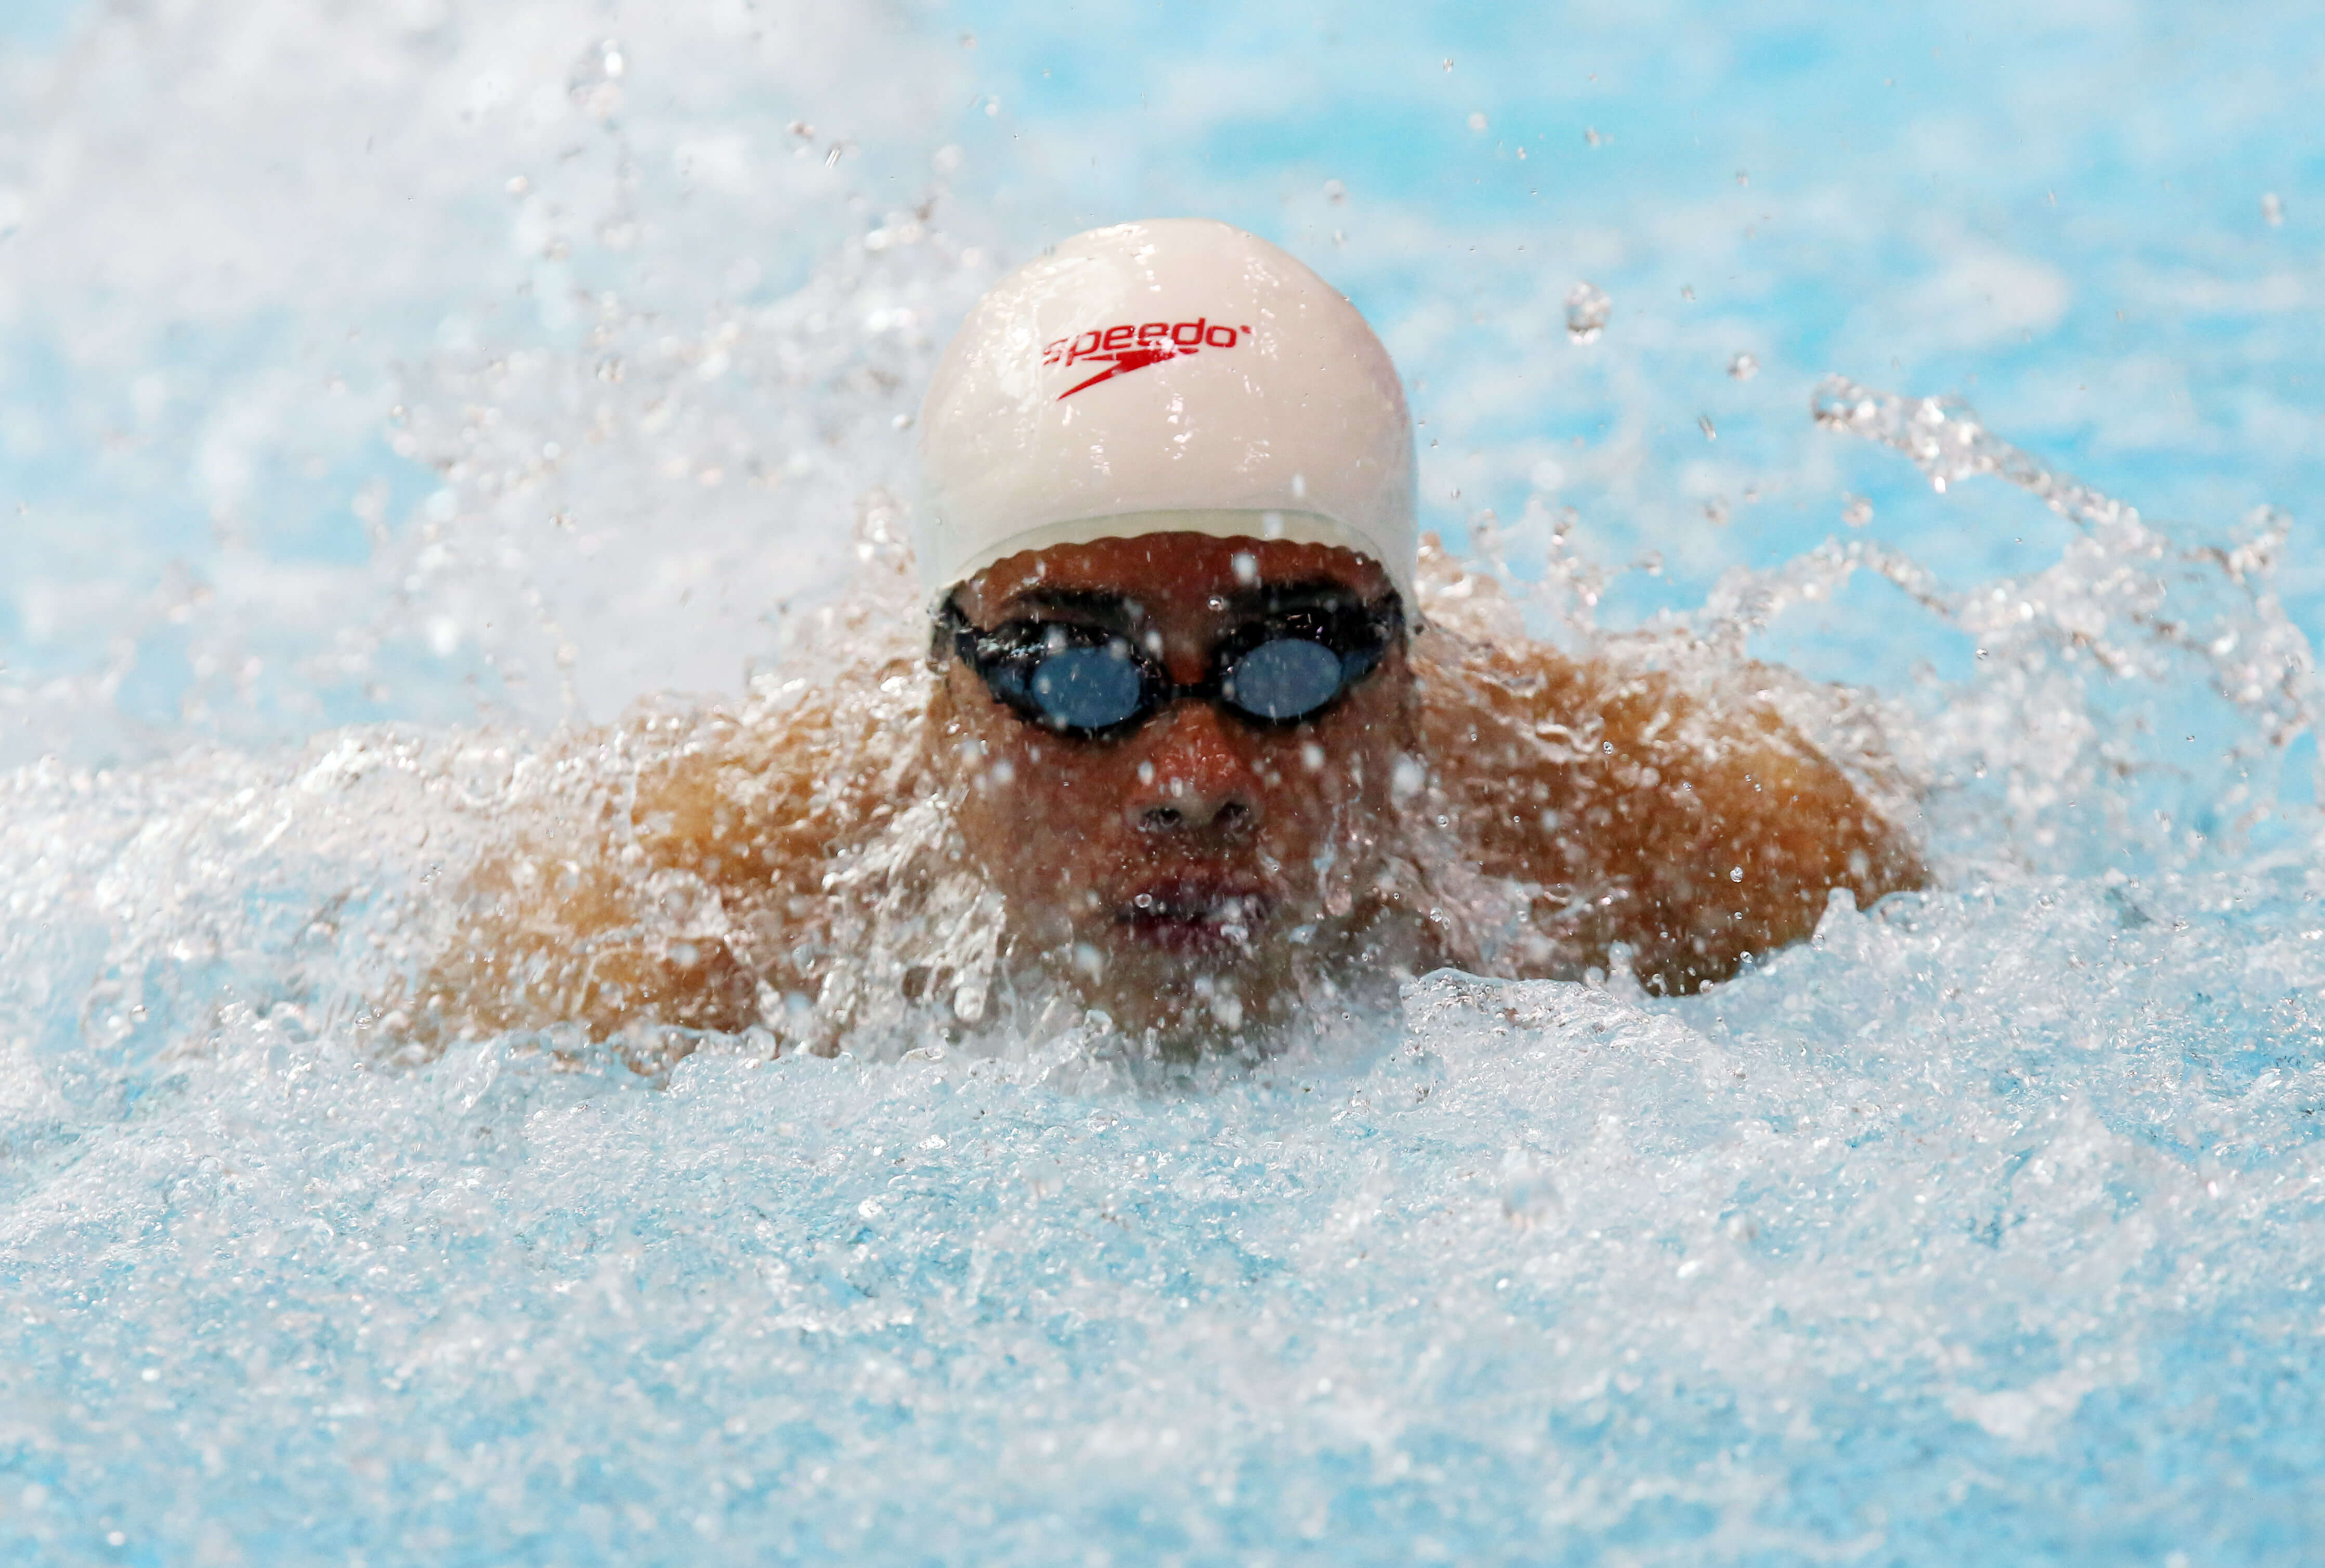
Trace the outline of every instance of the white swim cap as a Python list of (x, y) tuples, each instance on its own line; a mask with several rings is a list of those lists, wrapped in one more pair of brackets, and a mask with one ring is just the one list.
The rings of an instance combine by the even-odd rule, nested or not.
[(1413, 613), (1417, 548), (1413, 432), (1394, 366), (1356, 308), (1304, 265), (1266, 241), (1215, 220), (1172, 219), (1119, 225), (1079, 235), (1000, 282), (975, 306), (938, 366), (920, 417), (923, 492), (914, 537), (923, 580), (938, 594), (1000, 560), (1027, 549), (1172, 532), (1314, 543), (1348, 548), (1380, 562)]

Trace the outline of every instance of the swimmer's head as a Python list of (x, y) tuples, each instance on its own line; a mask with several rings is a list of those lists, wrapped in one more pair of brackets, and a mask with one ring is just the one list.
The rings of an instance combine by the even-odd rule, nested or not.
[(938, 617), (940, 753), (958, 788), (967, 848), (1006, 897), (1015, 940), (1055, 960), (1119, 1022), (1183, 1038), (1296, 1008), (1314, 959), (1387, 973), (1375, 890), (1395, 812), (1394, 782), (1417, 733), (1406, 645), (1416, 554), (1413, 438), (1394, 367), (1358, 313), (1341, 295), (1275, 246), (1218, 222), (1178, 220), (1124, 225), (1079, 236), (1005, 279), (977, 304), (945, 357), (923, 406), (918, 556)]
[(1013, 939), (1126, 1027), (1181, 1041), (1290, 1021), (1327, 976), (1390, 976), (1401, 961), (1396, 913), (1380, 906), (1385, 855), (1397, 840), (1399, 782), (1418, 743), (1417, 707), (1396, 589), (1375, 560), (1342, 547), (1177, 533), (1023, 550), (977, 573), (948, 598), (938, 640), (937, 764), (954, 787), (964, 844), (987, 882), (1004, 895)]
[(1174, 533), (1320, 544), (1369, 557), (1411, 608), (1417, 547), (1413, 431), (1390, 357), (1351, 303), (1301, 264), (1266, 241), (1215, 220), (1166, 219), (1119, 225), (1079, 235), (1005, 278), (977, 303), (940, 364), (920, 415), (922, 487), (915, 549), (926, 586), (937, 597), (1000, 560), (1047, 546)]

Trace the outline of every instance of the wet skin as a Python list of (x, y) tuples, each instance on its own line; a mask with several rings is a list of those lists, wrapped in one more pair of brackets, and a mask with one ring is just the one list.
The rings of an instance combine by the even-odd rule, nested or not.
[[(644, 753), (625, 836), (586, 813), (535, 831), (470, 878), (467, 918), (448, 951), (392, 1015), (421, 1044), (464, 1033), (579, 1022), (597, 1037), (662, 1024), (734, 1031), (767, 1020), (770, 997), (816, 996), (843, 932), (829, 877), (850, 849), (876, 840), (912, 799), (948, 798), (969, 868), (1004, 896), (1005, 963), (1051, 979), (1130, 1028), (1212, 1039), (1314, 1003), (1294, 982), (1335, 978), (1378, 995), (1403, 976), (1446, 962), (1483, 973), (1570, 979), (1626, 960), (1649, 989), (1680, 994), (1734, 974), (1748, 957), (1810, 935), (1836, 888), (1862, 906), (1925, 877), (1909, 835), (1870, 808), (1840, 769), (1781, 721), (1744, 667), (1729, 700), (1709, 706), (1663, 676), (1568, 660), (1507, 624), (1479, 635), (1438, 626), (1390, 648), (1376, 670), (1310, 724), (1257, 728), (1202, 700), (1181, 699), (1117, 739), (1068, 739), (1025, 720), (945, 647), (937, 658), (924, 754), (904, 772), (862, 690), (816, 691), (756, 727), (716, 714), (625, 738)], [(1051, 549), (1004, 560), (960, 589), (957, 602), (972, 623), (1094, 617), (1147, 644), (1179, 682), (1202, 679), (1214, 642), (1271, 589), (1341, 589), (1369, 604), (1390, 589), (1375, 562), (1323, 546), (1175, 534)], [(1461, 930), (1408, 873), (1428, 860), (1516, 893), (1505, 930)], [(735, 933), (679, 935), (657, 908), (672, 875), (724, 906)], [(799, 1044), (831, 1049), (829, 1030), (782, 1032)], [(891, 688), (909, 669), (883, 665), (873, 675)]]
[[(1258, 726), (1209, 700), (1181, 698), (1117, 739), (1060, 737), (1000, 702), (962, 660), (946, 657), (938, 710), (942, 768), (961, 792), (960, 830), (985, 877), (1005, 895), (1019, 950), (1062, 962), (1118, 1020), (1166, 1027), (1189, 1009), (1230, 1018), (1286, 995), (1283, 969), (1297, 949), (1321, 957), (1388, 941), (1410, 962), (1412, 941), (1393, 941), (1366, 901), (1377, 850), (1392, 826), (1394, 765), (1417, 740), (1412, 672), (1400, 637), (1374, 670), (1313, 720), (1284, 728)], [(1348, 552), (1311, 544), (1177, 534), (1098, 543), (1009, 557), (964, 586), (956, 602), (980, 628), (1022, 620), (1105, 625), (1147, 648), (1180, 683), (1202, 681), (1219, 636), (1290, 591), (1377, 605), (1394, 592), (1376, 563)]]

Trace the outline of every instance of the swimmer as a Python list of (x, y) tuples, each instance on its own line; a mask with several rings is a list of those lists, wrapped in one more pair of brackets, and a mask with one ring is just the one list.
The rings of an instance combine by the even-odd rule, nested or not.
[(1624, 963), (1650, 992), (1688, 994), (1811, 932), (1837, 888), (1863, 906), (1924, 877), (1911, 836), (1760, 699), (1710, 704), (1665, 675), (1569, 657), (1536, 641), (1417, 532), (1413, 425), (1390, 357), (1351, 303), (1279, 248), (1218, 222), (1171, 219), (1085, 233), (1000, 282), (974, 309), (937, 369), (922, 413), (916, 632), (824, 687), (800, 682), (738, 713), (648, 719), (593, 737), (588, 750), (636, 758), (634, 790), (555, 811), (471, 878), (459, 934), (399, 1012), (416, 1040), (557, 1024), (628, 1040), (765, 1027), (786, 1047), (830, 1051), (885, 1026), (904, 1040), (1078, 1010), (1165, 1052), (1280, 1037), (1318, 1016), (1393, 1004), (1401, 980), (1440, 965), (1506, 977), (1580, 978)]

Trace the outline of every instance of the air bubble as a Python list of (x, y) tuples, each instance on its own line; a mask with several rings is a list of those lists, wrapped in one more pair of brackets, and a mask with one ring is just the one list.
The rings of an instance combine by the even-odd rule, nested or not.
[(1400, 756), (1394, 764), (1391, 776), (1392, 794), (1397, 804), (1402, 805), (1422, 791), (1427, 784), (1427, 770), (1421, 761), (1410, 756)]

